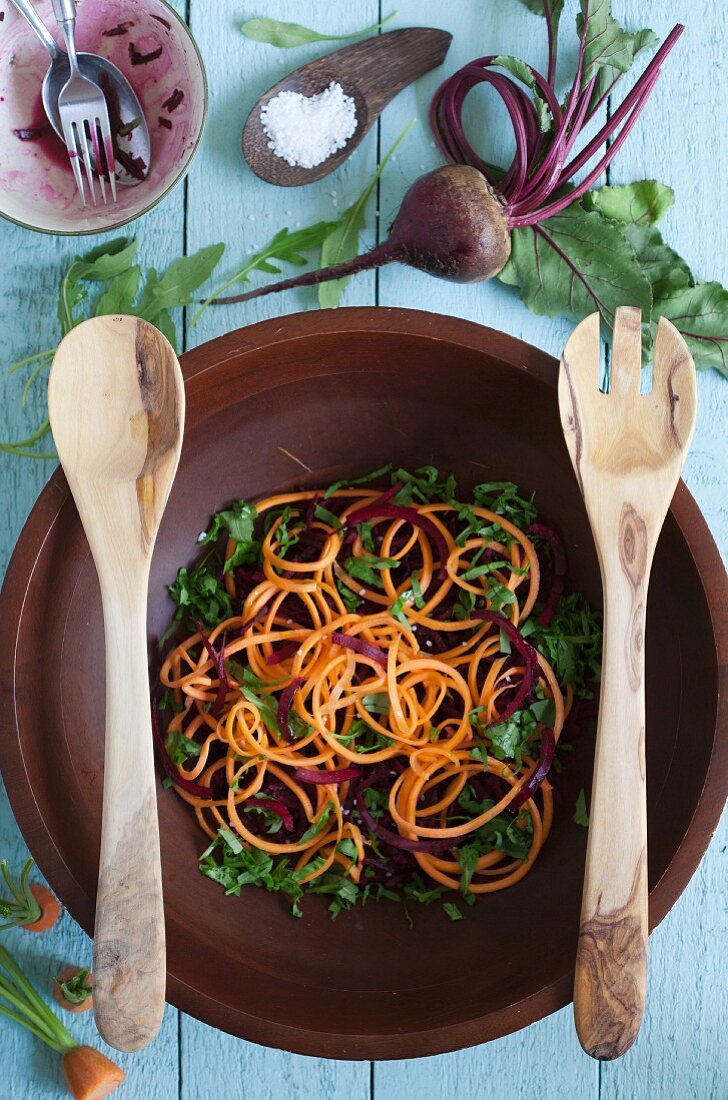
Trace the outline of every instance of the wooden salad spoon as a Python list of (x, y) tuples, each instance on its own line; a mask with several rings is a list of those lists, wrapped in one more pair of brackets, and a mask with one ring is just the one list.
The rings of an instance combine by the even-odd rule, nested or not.
[[(435, 28), (407, 28), (382, 34), (332, 52), (289, 74), (273, 86), (255, 103), (245, 123), (242, 136), (243, 153), (251, 170), (263, 180), (279, 186), (296, 186), (319, 180), (333, 171), (350, 156), (390, 101), (414, 80), (443, 63), (452, 39), (452, 34)], [(312, 97), (324, 91), (332, 82), (339, 83), (344, 93), (354, 99), (357, 119), (356, 128), (344, 147), (313, 168), (289, 165), (285, 160), (272, 152), (261, 119), (261, 109), (281, 91), (289, 91)]]
[(156, 1035), (163, 1017), (166, 973), (165, 939), (147, 655), (146, 603), (152, 551), (179, 460), (184, 423), (185, 395), (180, 367), (171, 345), (157, 329), (141, 319), (125, 316), (105, 316), (83, 322), (66, 336), (57, 350), (49, 379), (48, 406), (54, 441), (94, 558), (102, 595), (106, 658), (106, 732), (102, 831), (94, 942), (94, 1013), (100, 1033), (114, 1048), (129, 1052), (141, 1049)]
[(559, 402), (564, 435), (586, 507), (600, 562), (604, 599), (604, 650), (590, 819), (574, 990), (575, 1023), (581, 1046), (593, 1057), (606, 1060), (621, 1056), (634, 1042), (641, 1023), (646, 995), (648, 912), (644, 673), (645, 615), (649, 577), (655, 548), (693, 435), (697, 403), (695, 367), (683, 338), (670, 322), (660, 318), (656, 334), (651, 393), (641, 395), (641, 312), (633, 307), (616, 310), (608, 394), (599, 389), (599, 314), (593, 314), (576, 327), (563, 352), (559, 378)]

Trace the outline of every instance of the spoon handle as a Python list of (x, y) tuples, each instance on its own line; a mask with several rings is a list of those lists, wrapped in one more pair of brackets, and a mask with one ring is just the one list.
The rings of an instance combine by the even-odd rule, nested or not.
[(120, 1051), (138, 1051), (157, 1034), (164, 1010), (165, 978), (165, 937), (148, 676), (147, 665), (146, 605), (148, 565), (127, 572), (110, 556), (102, 566), (97, 555), (103, 602), (106, 656), (106, 732), (103, 819), (94, 945), (94, 1012), (99, 1031), (108, 1043)]
[(60, 50), (57, 44), (51, 35), (48, 29), (29, 0), (11, 0), (14, 5), (27, 21), (38, 37), (54, 61), (59, 54)]
[(628, 503), (614, 511), (613, 534), (602, 542), (600, 555), (604, 593), (604, 648), (593, 787), (574, 992), (575, 1025), (583, 1048), (596, 1059), (613, 1059), (623, 1054), (634, 1042), (642, 1019), (646, 995), (648, 920), (647, 845), (645, 759), (644, 642), (646, 595), (654, 546), (644, 522)]

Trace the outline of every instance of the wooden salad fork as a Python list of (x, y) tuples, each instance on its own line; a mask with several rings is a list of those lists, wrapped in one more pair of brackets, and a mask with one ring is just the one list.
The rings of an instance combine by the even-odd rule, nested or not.
[(641, 311), (624, 307), (616, 311), (608, 394), (599, 389), (599, 316), (595, 313), (579, 324), (567, 342), (560, 364), (559, 401), (564, 435), (586, 507), (599, 558), (604, 596), (604, 649), (593, 786), (574, 991), (575, 1024), (582, 1048), (594, 1058), (611, 1059), (621, 1056), (634, 1042), (641, 1023), (646, 995), (648, 915), (644, 673), (645, 613), (649, 577), (656, 543), (674, 493), (694, 431), (697, 401), (695, 367), (683, 338), (670, 322), (660, 318), (656, 336), (651, 393), (641, 395)]
[(94, 1013), (100, 1033), (115, 1049), (138, 1051), (156, 1035), (163, 1016), (166, 968), (164, 923), (147, 659), (147, 589), (152, 551), (179, 460), (184, 422), (185, 396), (180, 367), (171, 345), (159, 331), (143, 320), (123, 315), (90, 319), (70, 331), (57, 350), (49, 381), (49, 416), (58, 453), (90, 546), (101, 587), (106, 648), (106, 732), (102, 831), (94, 942)]

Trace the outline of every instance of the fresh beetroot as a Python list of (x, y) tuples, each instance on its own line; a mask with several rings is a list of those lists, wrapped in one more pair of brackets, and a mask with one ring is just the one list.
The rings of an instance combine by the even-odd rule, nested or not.
[[(315, 285), (398, 262), (447, 280), (465, 283), (487, 280), (501, 272), (511, 253), (510, 230), (536, 225), (576, 202), (602, 175), (626, 139), (653, 90), (662, 64), (684, 29), (676, 25), (619, 107), (614, 108), (601, 130), (577, 153), (573, 153), (577, 140), (603, 104), (621, 74), (621, 65), (614, 64), (605, 79), (594, 44), (605, 13), (582, 0), (579, 53), (572, 87), (562, 102), (555, 87), (556, 45), (550, 0), (543, 0), (549, 33), (549, 55), (547, 75), (516, 59), (492, 55), (472, 61), (443, 83), (434, 96), (429, 117), (437, 145), (449, 164), (418, 179), (408, 190), (386, 240), (369, 252), (341, 263), (232, 296), (212, 300), (216, 304), (240, 302), (295, 287)], [(502, 171), (477, 154), (463, 132), (462, 111), (467, 94), (480, 83), (488, 84), (502, 98), (513, 128), (516, 150), (509, 169)], [(634, 55), (656, 40), (650, 31), (635, 36), (623, 35), (623, 48)], [(595, 162), (576, 185), (571, 181), (589, 162)]]
[(386, 241), (371, 251), (352, 260), (298, 276), (239, 295), (214, 300), (214, 305), (245, 301), (270, 293), (345, 277), (394, 262), (399, 262), (451, 281), (467, 283), (482, 281), (498, 273), (509, 259), (510, 245), (506, 210), (500, 198), (480, 171), (467, 165), (449, 165), (437, 169), (418, 179), (407, 192)]

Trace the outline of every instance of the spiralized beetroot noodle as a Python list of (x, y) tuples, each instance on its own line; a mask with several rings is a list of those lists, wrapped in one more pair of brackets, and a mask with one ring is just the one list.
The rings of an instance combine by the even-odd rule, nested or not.
[[(161, 765), (213, 844), (205, 859), (242, 859), (259, 850), (266, 888), (318, 893), (346, 908), (354, 898), (376, 896), (376, 886), (435, 897), (449, 889), (482, 895), (512, 886), (529, 872), (548, 837), (553, 815), (553, 787), (545, 780), (574, 694), (522, 632), (547, 585), (565, 574), (564, 550), (555, 532), (536, 522), (526, 532), (509, 519), (520, 512), (510, 496), (507, 515), (477, 502), (501, 498), (488, 487), (472, 500), (455, 500), (430, 485), (427, 503), (394, 504), (401, 482), (388, 487), (360, 484), (282, 493), (247, 506), (253, 519), (243, 566), (232, 566), (240, 546), (226, 535), (203, 550), (204, 592), (222, 585), (233, 615), (216, 623), (183, 620), (163, 661), (158, 681), (177, 701), (165, 711), (165, 735), (154, 729)], [(175, 733), (192, 739), (200, 749), (177, 769), (164, 746)], [(503, 760), (501, 726), (508, 721), (524, 732), (513, 758)], [(526, 711), (536, 699), (550, 704), (548, 724)], [(543, 544), (544, 582), (533, 538)], [(245, 811), (267, 809), (277, 820)], [(541, 738), (537, 760), (528, 751)], [(531, 516), (531, 505), (524, 500), (520, 513)], [(229, 847), (231, 833), (243, 847)]]
[(504, 633), (523, 660), (526, 667), (526, 673), (523, 677), (520, 685), (510, 702), (505, 708), (498, 713), (497, 722), (501, 724), (522, 708), (532, 693), (537, 679), (538, 662), (536, 652), (522, 636), (514, 625), (500, 613), (483, 610), (477, 610), (472, 613), (473, 618), (481, 619), (494, 624)]
[(508, 812), (515, 814), (526, 802), (534, 796), (546, 777), (551, 767), (554, 757), (556, 744), (553, 731), (545, 727), (542, 733), (542, 742), (539, 757), (535, 769), (525, 785), (509, 802), (507, 808)]
[(383, 665), (387, 664), (387, 655), (384, 651), (360, 638), (355, 636), (351, 636), (339, 631), (335, 631), (331, 633), (331, 641), (332, 643), (352, 650), (367, 658)]
[(294, 740), (289, 720), (289, 714), (295, 692), (303, 685), (304, 681), (300, 678), (296, 678), (291, 681), (285, 689), (281, 692), (277, 715), (279, 727), (284, 740), (291, 745)]
[(539, 623), (543, 626), (548, 626), (553, 618), (564, 590), (564, 580), (566, 572), (566, 555), (561, 538), (553, 528), (543, 524), (532, 524), (528, 529), (527, 533), (546, 542), (550, 546), (552, 557), (552, 576), (551, 585), (542, 610), (539, 616)]
[(362, 769), (356, 766), (329, 771), (320, 771), (299, 767), (294, 771), (294, 778), (303, 783), (316, 785), (332, 783), (344, 783), (361, 777)]

